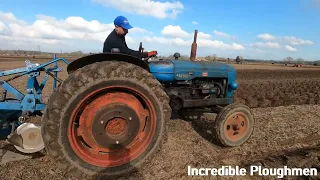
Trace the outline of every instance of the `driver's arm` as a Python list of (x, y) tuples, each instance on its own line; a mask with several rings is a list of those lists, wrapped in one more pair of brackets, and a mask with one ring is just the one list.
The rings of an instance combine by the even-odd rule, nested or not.
[[(126, 47), (121, 47), (120, 50), (120, 52), (126, 54), (131, 55), (137, 57), (138, 57), (139, 53), (139, 51), (136, 51)], [(148, 57), (148, 53), (147, 52), (143, 52), (141, 55), (141, 58), (146, 58)]]
[[(130, 55), (137, 57), (138, 57), (139, 53), (139, 51), (137, 51), (133, 50), (129, 48), (124, 44), (122, 42), (119, 48), (121, 53), (127, 54)], [(148, 56), (148, 52), (145, 52), (141, 54), (141, 58), (147, 58)]]

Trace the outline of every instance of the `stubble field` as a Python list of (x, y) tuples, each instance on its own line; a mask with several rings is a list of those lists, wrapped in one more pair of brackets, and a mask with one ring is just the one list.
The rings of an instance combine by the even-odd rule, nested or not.
[[(320, 68), (295, 68), (272, 65), (234, 65), (237, 70), (237, 80), (240, 86), (235, 95), (235, 101), (243, 103), (251, 107), (256, 119), (255, 129), (251, 138), (243, 146), (232, 148), (224, 148), (218, 145), (211, 131), (214, 121), (215, 114), (207, 114), (197, 121), (191, 122), (180, 119), (173, 119), (168, 123), (169, 139), (159, 154), (152, 163), (132, 174), (132, 179), (189, 179), (187, 172), (187, 166), (198, 167), (218, 168), (227, 165), (246, 167), (253, 164), (271, 168), (287, 166), (292, 167), (316, 167), (320, 175), (320, 122)], [(36, 153), (31, 160), (12, 162), (0, 165), (0, 179), (67, 179), (64, 173), (59, 170), (53, 160), (43, 153)], [(0, 70), (11, 69), (24, 66), (24, 61), (20, 59), (0, 59)], [(10, 83), (23, 92), (26, 85), (26, 77), (22, 77)], [(44, 100), (46, 101), (51, 92), (52, 78), (45, 89)], [(2, 149), (15, 151), (13, 147), (2, 142)], [(42, 63), (48, 61), (30, 59), (34, 63)], [(63, 71), (59, 76), (64, 78), (68, 75)], [(258, 177), (248, 176), (242, 179), (255, 179)], [(194, 177), (193, 179), (203, 179), (203, 177)], [(276, 179), (276, 177), (270, 177), (266, 179)], [(218, 177), (211, 177), (208, 179), (215, 179)], [(309, 177), (315, 179), (319, 177)], [(66, 65), (61, 67), (65, 69)]]

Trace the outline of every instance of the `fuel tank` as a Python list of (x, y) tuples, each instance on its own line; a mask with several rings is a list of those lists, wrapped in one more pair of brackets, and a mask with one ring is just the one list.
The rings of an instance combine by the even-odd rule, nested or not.
[(166, 82), (172, 82), (180, 80), (188, 80), (193, 79), (197, 77), (206, 77), (225, 78), (229, 78), (233, 79), (236, 77), (229, 77), (231, 76), (235, 76), (235, 68), (230, 65), (222, 63), (216, 62), (193, 61), (185, 60), (158, 60), (149, 62), (149, 67), (151, 72), (159, 81)]
[(149, 65), (150, 71), (157, 80), (163, 82), (171, 82), (175, 81), (174, 69), (174, 64), (169, 60), (156, 60), (158, 61), (153, 61), (149, 62)]

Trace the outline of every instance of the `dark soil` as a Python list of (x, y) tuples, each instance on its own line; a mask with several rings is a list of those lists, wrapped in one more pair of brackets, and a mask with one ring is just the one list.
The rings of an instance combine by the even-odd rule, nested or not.
[(291, 71), (285, 70), (281, 71), (277, 70), (239, 70), (238, 73), (237, 80), (239, 84), (239, 89), (235, 93), (235, 102), (243, 103), (247, 105), (252, 108), (261, 107), (272, 107), (293, 105), (314, 104), (320, 104), (320, 71), (309, 70), (307, 71)]

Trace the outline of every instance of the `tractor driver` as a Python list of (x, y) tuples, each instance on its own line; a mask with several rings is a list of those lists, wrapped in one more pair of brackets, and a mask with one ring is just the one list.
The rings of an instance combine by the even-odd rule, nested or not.
[[(115, 28), (109, 35), (104, 42), (103, 53), (107, 52), (111, 52), (112, 48), (117, 48), (121, 51), (119, 52), (137, 57), (138, 57), (138, 55), (139, 51), (134, 51), (136, 50), (129, 49), (126, 43), (125, 37), (128, 32), (128, 30), (132, 28), (132, 26), (131, 26), (126, 18), (122, 16), (118, 16), (114, 21)], [(152, 57), (157, 55), (157, 51), (149, 51), (151, 52), (146, 52), (142, 53), (140, 57), (143, 58)]]

